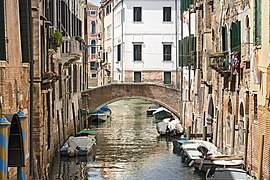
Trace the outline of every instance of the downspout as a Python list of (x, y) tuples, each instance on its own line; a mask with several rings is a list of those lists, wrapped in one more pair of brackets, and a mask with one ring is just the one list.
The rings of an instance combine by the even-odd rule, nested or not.
[(110, 74), (111, 78), (111, 82), (114, 81), (114, 72), (115, 74), (114, 69), (114, 48), (115, 50), (114, 46), (115, 48), (114, 43), (114, 1), (111, 1), (112, 5), (112, 16), (111, 14), (112, 18), (111, 17), (112, 21), (112, 31), (111, 29), (112, 33), (112, 52), (111, 59), (112, 57), (111, 62), (111, 72)]
[(32, 10), (31, 12), (32, 7), (31, 0), (28, 0), (29, 9), (28, 7), (29, 13), (29, 22), (30, 30), (29, 28), (30, 34), (30, 115), (29, 119), (30, 125), (30, 138), (29, 143), (30, 153), (29, 151), (30, 159), (30, 176), (33, 177), (33, 162), (34, 164), (33, 157), (33, 102), (34, 90), (33, 86), (34, 80), (33, 82), (34, 74), (34, 70), (33, 53), (33, 45), (32, 47), (33, 41), (33, 23)]
[[(180, 56), (182, 56), (180, 59), (181, 59), (181, 66), (180, 70), (181, 70), (180, 76), (181, 74), (180, 81), (180, 94), (181, 92), (180, 97), (181, 102), (180, 106), (180, 109), (183, 109), (183, 86), (182, 88), (183, 84), (183, 56), (181, 55), (183, 55), (182, 51), (183, 53), (183, 50), (181, 46), (180, 53), (181, 51)], [(183, 44), (183, 24), (182, 5), (183, 4), (181, 0), (180, 14), (181, 20), (181, 44)], [(182, 115), (183, 117), (183, 112)]]
[(179, 84), (178, 86), (179, 82), (178, 69), (179, 64), (178, 60), (179, 62), (178, 51), (178, 5), (177, 1), (179, 0), (175, 0), (175, 34), (176, 50), (176, 85), (175, 83), (176, 89), (179, 89)]
[(121, 24), (122, 22), (121, 27), (121, 38), (122, 42), (121, 45), (122, 43), (121, 48), (121, 83), (123, 83), (124, 79), (124, 68), (123, 70), (124, 66), (124, 58), (123, 60), (124, 56), (124, 39), (123, 41), (124, 35), (123, 36), (124, 31), (123, 24), (124, 26), (124, 19), (123, 21), (124, 16), (123, 12), (124, 12), (123, 6), (124, 0), (122, 0), (121, 9)]

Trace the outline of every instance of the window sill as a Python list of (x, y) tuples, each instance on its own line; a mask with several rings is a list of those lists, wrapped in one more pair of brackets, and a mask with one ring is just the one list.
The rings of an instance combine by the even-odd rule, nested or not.
[(144, 61), (140, 60), (133, 60), (134, 63), (142, 63)]
[(143, 24), (143, 22), (141, 21), (133, 21), (133, 24)]
[(163, 60), (163, 62), (168, 63), (172, 63), (174, 61), (170, 60)]
[(173, 22), (171, 21), (162, 21), (163, 24), (173, 24)]

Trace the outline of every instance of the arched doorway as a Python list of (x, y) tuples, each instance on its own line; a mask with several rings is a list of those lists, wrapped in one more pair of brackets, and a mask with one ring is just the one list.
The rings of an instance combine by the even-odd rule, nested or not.
[(22, 130), (20, 121), (18, 115), (15, 114), (12, 116), (10, 129), (9, 133), (8, 152), (8, 167), (24, 167), (25, 165), (25, 161), (23, 143), (23, 135), (24, 137), (26, 133), (23, 133)]
[(239, 150), (242, 151), (244, 150), (244, 109), (243, 104), (241, 101), (239, 115), (238, 131), (238, 140)]
[(232, 126), (231, 122), (232, 116), (232, 106), (231, 99), (229, 99), (228, 106), (228, 110), (226, 120), (226, 144), (229, 145), (231, 144), (231, 136)]
[(206, 121), (207, 125), (206, 123), (207, 127), (207, 132), (211, 133), (212, 134), (211, 139), (212, 142), (213, 134), (213, 126), (214, 110), (214, 105), (212, 96), (210, 96), (208, 107), (207, 122)]

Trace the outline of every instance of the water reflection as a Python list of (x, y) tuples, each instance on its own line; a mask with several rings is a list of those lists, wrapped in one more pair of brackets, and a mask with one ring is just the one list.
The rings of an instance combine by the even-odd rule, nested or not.
[(170, 138), (159, 137), (156, 130), (156, 124), (154, 118), (150, 117), (146, 117), (146, 111), (151, 104), (148, 103), (142, 100), (135, 99), (131, 100), (124, 100), (113, 103), (109, 105), (113, 112), (111, 123), (105, 124), (98, 128), (97, 143), (95, 153), (87, 159), (63, 159), (57, 161), (57, 155), (50, 179), (93, 179), (97, 180), (101, 179), (118, 180), (142, 180), (187, 179), (203, 179), (194, 173), (193, 169), (184, 166), (181, 162), (181, 158), (172, 152), (173, 147)]

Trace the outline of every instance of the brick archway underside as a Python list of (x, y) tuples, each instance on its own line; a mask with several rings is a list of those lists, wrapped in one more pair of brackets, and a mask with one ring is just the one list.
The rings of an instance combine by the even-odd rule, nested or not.
[(111, 84), (91, 89), (82, 92), (82, 104), (84, 108), (91, 109), (95, 109), (107, 104), (123, 99), (130, 98), (139, 98), (147, 100), (161, 105), (165, 107), (175, 114), (178, 117), (180, 117), (180, 91), (175, 89), (159, 85), (142, 83), (121, 83), (117, 84)]

